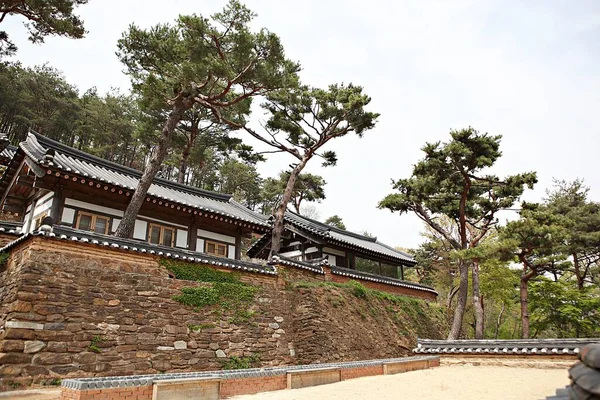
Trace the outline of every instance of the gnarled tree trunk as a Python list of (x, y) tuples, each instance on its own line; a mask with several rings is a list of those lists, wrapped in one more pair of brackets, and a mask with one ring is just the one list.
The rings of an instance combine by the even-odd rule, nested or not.
[(528, 283), (530, 279), (536, 276), (536, 271), (534, 270), (527, 272), (528, 268), (527, 265), (524, 265), (523, 270), (523, 274), (521, 275), (520, 286), (520, 299), (521, 311), (522, 339), (528, 339), (530, 336), (529, 318), (528, 305)]
[(460, 279), (457, 302), (454, 312), (453, 322), (448, 336), (448, 340), (455, 340), (459, 338), (461, 334), (463, 319), (466, 307), (468, 295), (468, 273), (469, 265), (464, 261), (460, 261), (459, 267)]
[(276, 209), (274, 215), (274, 224), (272, 232), (271, 249), (270, 256), (278, 253), (281, 247), (281, 239), (284, 228), (284, 222), (285, 212), (292, 196), (295, 184), (299, 175), (305, 166), (309, 158), (303, 158), (292, 170), (281, 200)]
[(473, 300), (475, 323), (475, 339), (483, 339), (484, 335), (484, 315), (483, 300), (480, 294), (479, 275), (479, 262), (475, 261), (472, 264), (472, 274), (473, 296)]
[(152, 183), (162, 163), (166, 157), (172, 135), (177, 124), (180, 120), (185, 110), (190, 106), (183, 97), (177, 97), (167, 120), (164, 125), (160, 136), (156, 146), (147, 164), (122, 218), (116, 231), (115, 236), (123, 238), (127, 238), (132, 235), (136, 218), (147, 194), (148, 190)]

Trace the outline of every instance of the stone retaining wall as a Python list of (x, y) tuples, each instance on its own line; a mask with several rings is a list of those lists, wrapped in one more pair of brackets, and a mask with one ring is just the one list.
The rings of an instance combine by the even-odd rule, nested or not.
[[(171, 298), (183, 288), (202, 283), (170, 279), (166, 269), (160, 265), (158, 256), (133, 252), (107, 246), (34, 236), (23, 239), (10, 250), (10, 259), (0, 272), (0, 390), (67, 377), (122, 375), (179, 371), (217, 370), (222, 368), (222, 363), (232, 357), (248, 357), (259, 353), (261, 366), (271, 366), (364, 358), (364, 348), (368, 349), (368, 357), (387, 357), (407, 354), (406, 348), (400, 338), (379, 347), (378, 337), (352, 338), (331, 338), (325, 328), (329, 316), (323, 314), (316, 298), (304, 299), (302, 293), (286, 290), (286, 275), (302, 281), (320, 281), (328, 276), (277, 265), (278, 275), (240, 272), (240, 280), (260, 288), (251, 309), (256, 312), (247, 323), (234, 324), (226, 314), (216, 319), (206, 311), (185, 307)], [(364, 322), (345, 319), (344, 330), (351, 332), (365, 326)], [(392, 325), (383, 327), (388, 332), (395, 331)], [(323, 340), (328, 350), (323, 352)], [(189, 326), (202, 327), (196, 331)]]

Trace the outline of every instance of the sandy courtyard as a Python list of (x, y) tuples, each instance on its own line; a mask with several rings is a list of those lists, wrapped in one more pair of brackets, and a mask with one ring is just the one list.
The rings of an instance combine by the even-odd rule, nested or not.
[(444, 366), (436, 368), (392, 375), (361, 378), (328, 385), (232, 397), (231, 400), (394, 400), (402, 399), (441, 400), (455, 399), (466, 400), (498, 399), (507, 400), (539, 400), (554, 394), (555, 390), (568, 384), (568, 371), (561, 369), (540, 369), (509, 367), (456, 366)]

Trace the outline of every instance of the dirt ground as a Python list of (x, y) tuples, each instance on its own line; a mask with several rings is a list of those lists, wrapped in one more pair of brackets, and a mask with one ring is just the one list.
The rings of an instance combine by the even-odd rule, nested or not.
[(512, 400), (539, 400), (554, 394), (556, 389), (565, 386), (569, 383), (567, 370), (476, 366), (458, 366), (447, 366), (393, 375), (369, 377), (345, 381), (333, 384), (299, 389), (270, 392), (253, 395), (235, 396), (231, 400), (367, 400), (375, 399), (382, 400), (412, 399), (429, 400), (446, 400), (450, 399), (471, 400), (493, 399)]
[[(442, 400), (454, 399), (467, 400), (540, 400), (553, 394), (557, 388), (565, 387), (569, 383), (567, 369), (544, 369), (509, 367), (454, 365), (393, 375), (369, 377), (345, 381), (338, 383), (300, 389), (278, 391), (234, 397), (230, 400), (369, 400), (395, 400), (399, 399)], [(25, 391), (0, 394), (0, 400), (8, 399), (15, 400), (57, 400), (61, 391), (55, 390)]]

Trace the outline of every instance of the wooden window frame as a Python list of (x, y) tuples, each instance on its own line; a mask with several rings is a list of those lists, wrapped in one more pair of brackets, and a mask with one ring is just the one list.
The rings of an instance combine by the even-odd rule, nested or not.
[(111, 228), (112, 218), (104, 215), (97, 214), (87, 211), (77, 210), (77, 215), (75, 219), (75, 229), (80, 229), (80, 219), (82, 215), (89, 216), (91, 219), (90, 228), (94, 228), (88, 231), (96, 234), (95, 228), (97, 218), (99, 218), (107, 220), (106, 228), (103, 234), (108, 235)]
[[(147, 239), (148, 243), (154, 244), (150, 242), (151, 237), (150, 237), (153, 227), (156, 227), (160, 229), (159, 240), (158, 245), (169, 247), (175, 247), (177, 231), (177, 228), (157, 223), (148, 222)], [(171, 245), (164, 245), (163, 242), (165, 229), (168, 229), (172, 231)]]
[[(204, 239), (204, 253), (214, 256), (218, 257), (227, 258), (229, 257), (229, 244), (209, 239)], [(223, 255), (216, 253), (212, 253), (208, 252), (208, 245), (212, 243), (215, 247), (215, 251), (217, 251), (218, 246), (223, 246), (225, 249), (225, 254)]]

